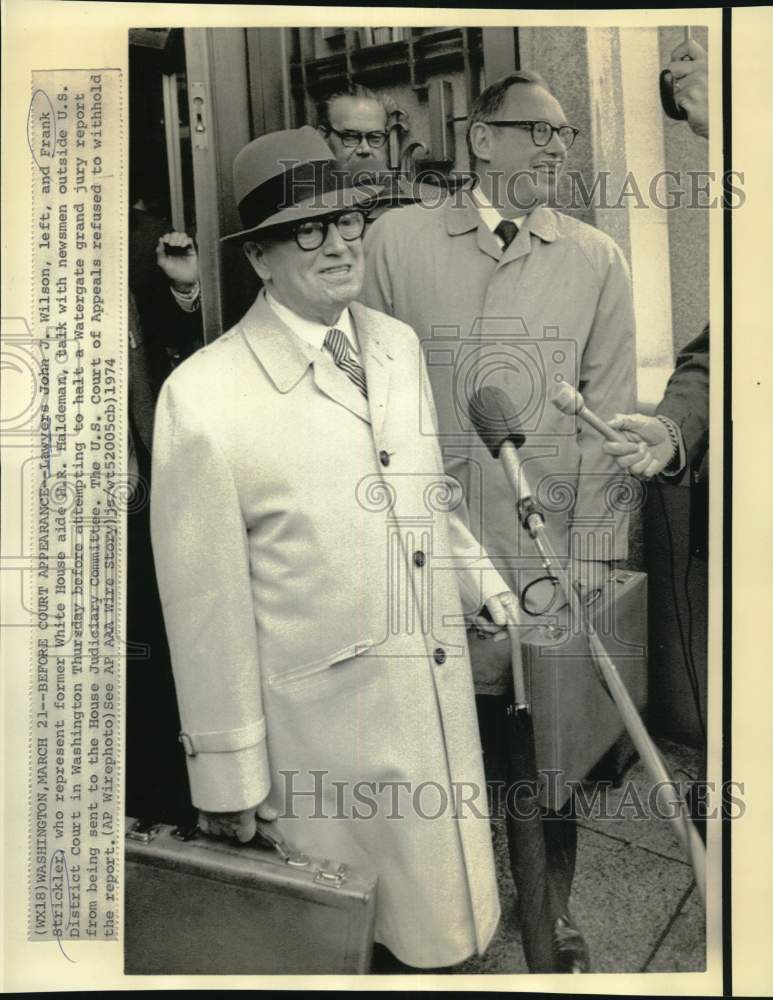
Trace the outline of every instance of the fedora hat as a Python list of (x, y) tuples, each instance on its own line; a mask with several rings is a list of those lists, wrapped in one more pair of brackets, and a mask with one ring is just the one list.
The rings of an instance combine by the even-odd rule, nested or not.
[(250, 142), (235, 157), (233, 170), (234, 192), (243, 229), (220, 238), (222, 241), (240, 238), (267, 229), (292, 224), (342, 209), (346, 210), (372, 202), (381, 191), (380, 187), (353, 187), (344, 172), (336, 170), (336, 160), (320, 133), (311, 126), (304, 126), (298, 129), (282, 130), (264, 135)]

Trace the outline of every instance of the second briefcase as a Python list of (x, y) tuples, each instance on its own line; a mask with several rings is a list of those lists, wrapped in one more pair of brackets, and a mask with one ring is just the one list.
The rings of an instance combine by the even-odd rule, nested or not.
[(375, 915), (376, 877), (341, 864), (312, 858), (279, 845), (277, 851), (206, 838), (197, 833), (189, 836), (165, 825), (147, 827), (127, 818), (125, 869), (124, 972), (129, 975), (227, 975), (364, 974), (370, 969)]
[[(568, 608), (564, 607), (548, 621), (535, 620), (535, 626), (523, 630), (522, 639), (525, 678), (531, 701), (538, 768), (546, 778), (542, 802), (556, 810), (567, 800), (571, 786), (566, 782), (580, 782), (624, 733), (624, 724), (616, 705), (596, 674), (586, 635), (573, 630)], [(611, 658), (638, 711), (647, 706), (646, 609), (646, 574), (617, 570), (589, 609), (594, 628)]]
[[(572, 783), (581, 782), (624, 732), (624, 724), (618, 710), (595, 671), (586, 636), (574, 626), (566, 606), (555, 612), (531, 618), (522, 613), (520, 636), (525, 679), (533, 722), (537, 768), (542, 781), (541, 802), (555, 810), (568, 800)], [(645, 573), (617, 570), (588, 607), (590, 619), (638, 710), (647, 706), (647, 593)], [(493, 693), (502, 693), (496, 685), (511, 668), (509, 642), (477, 638), (474, 632), (469, 634), (470, 652), (477, 669), (476, 682), (486, 694), (487, 678), (493, 679)]]

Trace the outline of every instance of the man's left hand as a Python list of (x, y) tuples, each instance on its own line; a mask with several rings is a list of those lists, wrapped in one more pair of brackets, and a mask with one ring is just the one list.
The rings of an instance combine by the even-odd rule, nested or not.
[(518, 626), (520, 622), (519, 613), (519, 604), (517, 596), (512, 591), (507, 591), (491, 597), (485, 602), (485, 606), (491, 618), (491, 622), (480, 615), (473, 619), (473, 623), (478, 634), (481, 638), (499, 633), (509, 626)]

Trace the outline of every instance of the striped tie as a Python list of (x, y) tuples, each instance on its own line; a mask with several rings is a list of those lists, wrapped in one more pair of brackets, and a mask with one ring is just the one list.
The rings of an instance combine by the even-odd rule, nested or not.
[(327, 331), (324, 342), (324, 346), (332, 356), (335, 363), (352, 381), (367, 400), (367, 386), (365, 372), (354, 356), (347, 338), (343, 331), (333, 328)]

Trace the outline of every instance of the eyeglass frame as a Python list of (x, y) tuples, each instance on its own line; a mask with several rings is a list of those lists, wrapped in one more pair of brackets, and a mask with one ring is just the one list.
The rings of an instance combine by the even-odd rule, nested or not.
[[(550, 144), (554, 135), (558, 135), (559, 139), (567, 150), (571, 148), (576, 138), (580, 133), (580, 129), (567, 124), (560, 126), (555, 126), (544, 120), (485, 120), (482, 123), (499, 127), (515, 127), (530, 130), (533, 144), (538, 148), (544, 148)], [(547, 141), (543, 144), (537, 143), (534, 133), (534, 129), (536, 125), (545, 125), (551, 129), (551, 134)], [(560, 132), (566, 129), (570, 130), (572, 134), (571, 142), (567, 144), (561, 137)]]
[[(287, 229), (281, 234), (281, 238), (293, 238), (300, 249), (305, 252), (312, 252), (322, 246), (326, 241), (331, 223), (336, 225), (337, 231), (343, 240), (348, 243), (361, 239), (365, 231), (367, 220), (366, 212), (358, 208), (352, 208), (324, 215), (318, 218), (306, 219)], [(345, 215), (358, 215), (362, 221), (362, 228), (356, 236), (348, 237), (343, 235), (337, 225), (338, 221)], [(301, 227), (309, 225), (321, 225), (322, 236), (320, 242), (310, 247), (303, 246), (298, 239)]]
[[(357, 148), (365, 137), (369, 149), (379, 149), (386, 145), (389, 135), (389, 130), (370, 130), (365, 132), (352, 129), (341, 131), (328, 124), (320, 125), (320, 128), (325, 131), (334, 133), (341, 141), (345, 148)], [(370, 141), (369, 137), (374, 135), (383, 136), (383, 141), (375, 145)], [(347, 141), (347, 137), (358, 136), (357, 141), (352, 144)]]

